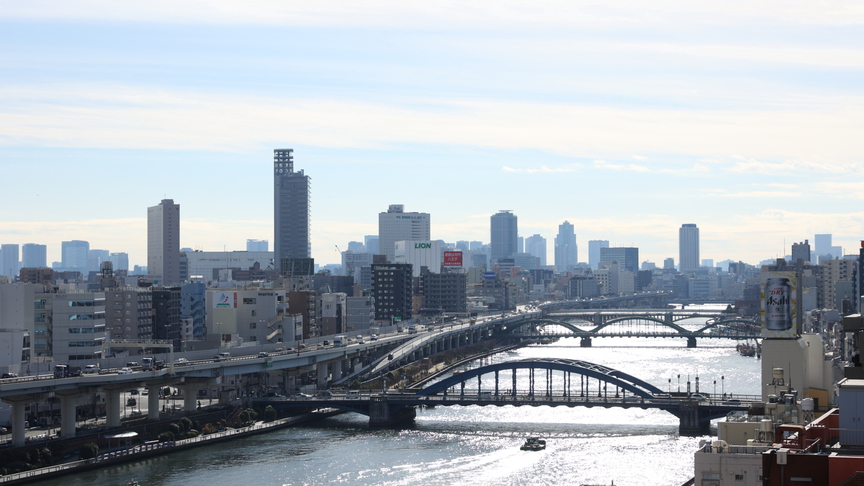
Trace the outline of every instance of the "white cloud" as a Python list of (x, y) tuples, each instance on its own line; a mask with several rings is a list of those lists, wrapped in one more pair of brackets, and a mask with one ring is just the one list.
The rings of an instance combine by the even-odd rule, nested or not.
[[(296, 143), (325, 147), (384, 147), (393, 143), (447, 144), (512, 149), (536, 149), (566, 156), (626, 159), (633, 153), (673, 154), (720, 160), (734, 159), (729, 170), (751, 173), (828, 170), (835, 173), (861, 173), (864, 146), (855, 141), (864, 139), (864, 124), (856, 111), (864, 108), (864, 99), (849, 99), (843, 107), (828, 106), (815, 111), (702, 111), (691, 109), (616, 108), (574, 104), (513, 102), (486, 100), (404, 99), (370, 102), (352, 100), (279, 98), (100, 85), (56, 85), (33, 87), (6, 87), (0, 90), (5, 109), (0, 114), (0, 133), (4, 133), (3, 145), (171, 149), (244, 150), (291, 134)], [(597, 166), (617, 170), (676, 172), (668, 167), (653, 169), (644, 165), (618, 166), (601, 161)], [(707, 171), (708, 166), (696, 163), (686, 171)], [(740, 153), (749, 154), (748, 158), (733, 158)], [(792, 160), (780, 163), (760, 160)]]
[(275, 0), (188, 0), (181, 2), (154, 0), (145, 3), (104, 0), (80, 0), (72, 2), (57, 0), (30, 0), (26, 2), (5, 2), (0, 17), (15, 19), (41, 19), (167, 22), (203, 24), (325, 25), (396, 26), (407, 28), (450, 28), (454, 26), (472, 24), (518, 27), (531, 26), (541, 28), (621, 24), (637, 27), (648, 25), (666, 25), (673, 27), (697, 23), (710, 25), (723, 22), (774, 22), (788, 24), (859, 25), (864, 17), (864, 9), (860, 4), (835, 2), (829, 5), (818, 2), (791, 3), (778, 0), (762, 2), (728, 1), (717, 4), (701, 2), (682, 3), (669, 0), (647, 2), (635, 0), (617, 0), (573, 3), (561, 0), (550, 0), (527, 3), (521, 0), (462, 2), (453, 0), (434, 2), (383, 0), (370, 0), (360, 3), (341, 0), (321, 0), (314, 2), (287, 2)]
[(570, 164), (563, 167), (552, 167), (542, 166), (538, 168), (513, 168), (506, 166), (502, 167), (503, 172), (526, 173), (551, 173), (574, 172), (579, 166), (579, 164)]

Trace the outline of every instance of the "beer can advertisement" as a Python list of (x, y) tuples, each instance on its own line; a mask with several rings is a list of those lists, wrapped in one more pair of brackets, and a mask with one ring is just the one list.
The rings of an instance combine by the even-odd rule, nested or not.
[(795, 338), (799, 335), (795, 324), (797, 319), (796, 276), (794, 271), (777, 271), (773, 272), (763, 272), (761, 286), (761, 302), (762, 338)]
[(443, 266), (448, 267), (462, 267), (462, 251), (445, 251), (444, 254)]

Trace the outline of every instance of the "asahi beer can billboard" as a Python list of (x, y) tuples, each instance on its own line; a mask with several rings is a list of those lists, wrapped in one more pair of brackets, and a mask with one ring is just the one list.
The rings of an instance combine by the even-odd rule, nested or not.
[(795, 338), (799, 335), (795, 325), (797, 314), (796, 282), (795, 271), (778, 271), (774, 272), (763, 272), (762, 277), (761, 294), (762, 334), (763, 338)]

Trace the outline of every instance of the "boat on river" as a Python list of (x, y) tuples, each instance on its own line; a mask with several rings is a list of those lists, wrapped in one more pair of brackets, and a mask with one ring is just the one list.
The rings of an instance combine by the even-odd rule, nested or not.
[(521, 450), (526, 451), (535, 451), (544, 450), (546, 447), (546, 441), (542, 439), (535, 437), (528, 437), (525, 442), (520, 448)]

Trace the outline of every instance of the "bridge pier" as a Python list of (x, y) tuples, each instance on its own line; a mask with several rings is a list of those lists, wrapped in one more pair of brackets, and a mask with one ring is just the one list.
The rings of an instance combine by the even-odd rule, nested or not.
[(694, 337), (688, 337), (687, 340), (687, 348), (695, 348), (697, 347), (696, 338)]
[(708, 435), (710, 432), (710, 420), (701, 420), (698, 401), (692, 400), (681, 400), (679, 403), (679, 408), (676, 414), (679, 419), (679, 434), (683, 436), (695, 436)]
[(582, 337), (580, 341), (580, 347), (592, 347), (592, 341), (590, 337)]
[(370, 397), (369, 410), (369, 426), (385, 426), (394, 425), (402, 422), (413, 421), (416, 416), (416, 411), (413, 406), (399, 405), (391, 406), (386, 395), (374, 396)]

